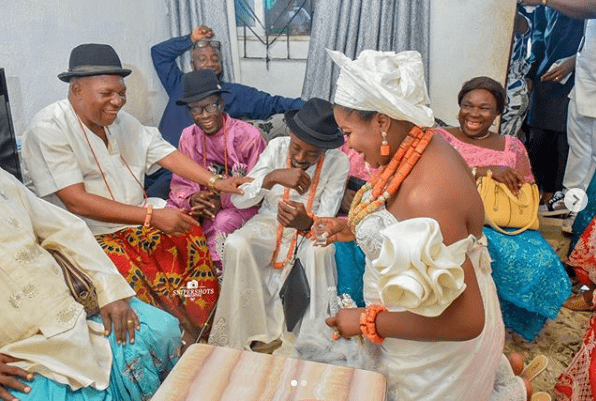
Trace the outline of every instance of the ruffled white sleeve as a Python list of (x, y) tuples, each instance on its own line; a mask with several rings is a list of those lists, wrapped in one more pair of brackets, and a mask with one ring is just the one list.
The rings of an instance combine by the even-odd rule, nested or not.
[(463, 265), (468, 248), (475, 241), (473, 236), (461, 240), (449, 246), (444, 245), (439, 225), (435, 220), (428, 218), (416, 218), (393, 224), (381, 230), (382, 245), (378, 258), (372, 260), (372, 266), (380, 278), (378, 285), (379, 295), (384, 305), (391, 311), (408, 311), (428, 317), (439, 316), (465, 289)]

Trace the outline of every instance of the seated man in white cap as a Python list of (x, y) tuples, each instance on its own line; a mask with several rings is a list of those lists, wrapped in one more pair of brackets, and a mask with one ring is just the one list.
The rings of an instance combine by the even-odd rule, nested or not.
[[(145, 175), (162, 166), (183, 177), (206, 186), (215, 191), (240, 192), (236, 186), (248, 180), (236, 177), (226, 179), (203, 168), (163, 139), (156, 128), (143, 126), (132, 116), (121, 110), (126, 102), (126, 87), (123, 78), (132, 72), (122, 67), (119, 57), (111, 46), (100, 44), (84, 44), (72, 49), (68, 71), (58, 75), (61, 80), (69, 83), (68, 98), (51, 104), (36, 114), (26, 132), (23, 141), (23, 155), (37, 195), (82, 217), (114, 263), (142, 300), (162, 308), (175, 315), (194, 341), (217, 299), (217, 283), (202, 231), (194, 218), (180, 210), (165, 207), (165, 200), (147, 197), (142, 185)], [(184, 290), (194, 280), (209, 290), (196, 297), (186, 296)]]
[[(69, 213), (38, 198), (11, 175), (0, 168), (0, 291), (3, 295), (3, 301), (0, 305), (0, 399), (29, 401), (62, 400), (121, 400), (134, 401), (150, 398), (156, 391), (165, 375), (172, 369), (180, 351), (180, 331), (175, 318), (134, 298), (135, 294), (99, 246), (83, 221)], [(49, 251), (57, 251), (91, 279), (96, 290), (99, 313), (89, 317), (70, 292), (61, 269)]]
[[(280, 339), (284, 342), (284, 347), (291, 354), (293, 341), (323, 328), (329, 336), (330, 331), (323, 325), (328, 312), (329, 289), (334, 292), (336, 283), (334, 248), (315, 248), (308, 237), (316, 218), (335, 216), (340, 206), (349, 167), (348, 159), (338, 148), (345, 142), (333, 117), (331, 104), (323, 99), (310, 99), (300, 111), (290, 111), (285, 114), (290, 133), (290, 137), (281, 137), (271, 140), (248, 176), (254, 178), (253, 182), (243, 185), (244, 195), (232, 196), (232, 202), (238, 207), (247, 208), (262, 203), (258, 213), (241, 228), (229, 236), (225, 243), (223, 257), (225, 274), (221, 293), (209, 341), (213, 344), (247, 350), (259, 343), (268, 344)], [(310, 301), (305, 304), (306, 309), (301, 322), (296, 322), (299, 312), (287, 319), (280, 297), (280, 291), (293, 266), (295, 254), (304, 267), (310, 290)]]

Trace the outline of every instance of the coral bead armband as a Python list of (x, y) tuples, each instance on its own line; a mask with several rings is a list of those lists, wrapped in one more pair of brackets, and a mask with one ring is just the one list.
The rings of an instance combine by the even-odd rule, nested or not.
[(373, 304), (367, 307), (366, 312), (362, 313), (360, 317), (360, 328), (365, 337), (374, 344), (381, 344), (385, 338), (380, 336), (377, 331), (376, 323), (376, 319), (379, 313), (387, 311), (387, 308), (381, 305)]

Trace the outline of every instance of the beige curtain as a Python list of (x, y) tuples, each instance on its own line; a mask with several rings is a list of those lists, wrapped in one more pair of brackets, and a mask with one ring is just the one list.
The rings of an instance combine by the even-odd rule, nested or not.
[(325, 48), (340, 51), (354, 59), (362, 50), (369, 49), (388, 51), (416, 50), (420, 52), (425, 63), (426, 75), (428, 76), (430, 25), (430, 0), (317, 0), (315, 10), (308, 59), (302, 94), (303, 99), (318, 97), (331, 100), (333, 95), (338, 73), (337, 68), (326, 53)]

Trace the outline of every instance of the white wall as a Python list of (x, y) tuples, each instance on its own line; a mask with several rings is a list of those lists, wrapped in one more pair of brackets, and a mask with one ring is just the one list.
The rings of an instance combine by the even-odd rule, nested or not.
[[(240, 76), (235, 78), (238, 82), (254, 87), (271, 94), (294, 98), (300, 97), (306, 69), (306, 60), (308, 53), (309, 37), (294, 37), (290, 43), (290, 56), (294, 59), (278, 60), (270, 60), (268, 67), (265, 59), (265, 47), (253, 37), (248, 38), (246, 46), (246, 56), (251, 57), (261, 57), (261, 60), (243, 58), (245, 48), (242, 37), (238, 36), (238, 40), (240, 63)], [(286, 37), (279, 37), (270, 48), (270, 58), (286, 58), (288, 53)]]
[(22, 134), (28, 122), (37, 111), (54, 101), (65, 97), (68, 85), (57, 79), (56, 75), (67, 70), (70, 51), (79, 44), (92, 42), (110, 44), (116, 49), (125, 67), (134, 71), (125, 81), (128, 87), (128, 102), (125, 109), (147, 125), (158, 125), (167, 97), (153, 69), (150, 54), (151, 45), (168, 38), (168, 22), (164, 0), (103, 0), (99, 1), (83, 0), (0, 0), (2, 19), (0, 26), (0, 66), (6, 71), (12, 114), (18, 136)]
[(480, 75), (488, 76), (504, 84), (506, 76), (516, 4), (516, 0), (433, 0), (431, 4), (431, 34), (429, 88), (432, 109), (437, 117), (450, 124), (457, 124), (457, 94), (465, 81)]
[[(125, 109), (147, 125), (157, 125), (167, 101), (167, 97), (154, 71), (150, 56), (150, 46), (170, 37), (165, 0), (104, 0), (100, 1), (80, 0), (0, 0), (2, 23), (0, 27), (0, 66), (6, 69), (13, 118), (17, 135), (21, 134), (32, 116), (47, 104), (65, 97), (68, 85), (56, 79), (56, 75), (67, 69), (70, 51), (78, 44), (90, 42), (107, 43), (115, 47), (125, 66), (134, 71), (125, 81), (128, 87), (128, 101)], [(456, 95), (463, 81), (479, 74), (488, 75), (504, 81), (515, 0), (432, 0), (431, 28), (430, 91), (433, 108), (439, 118), (454, 124), (457, 111)], [(263, 60), (241, 60), (239, 81), (270, 93), (299, 98), (305, 71), (305, 61), (271, 61), (268, 71)], [(307, 47), (292, 46), (293, 57), (305, 57)], [(271, 55), (277, 56), (275, 47)]]

